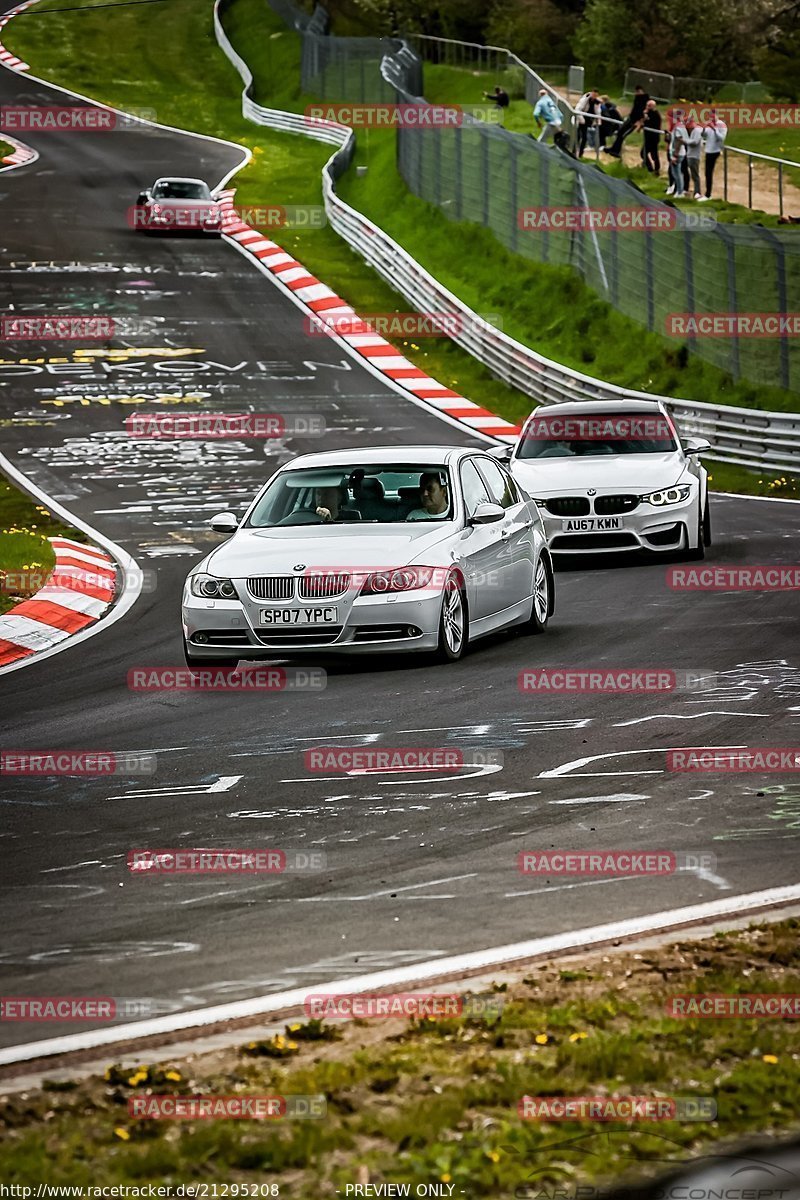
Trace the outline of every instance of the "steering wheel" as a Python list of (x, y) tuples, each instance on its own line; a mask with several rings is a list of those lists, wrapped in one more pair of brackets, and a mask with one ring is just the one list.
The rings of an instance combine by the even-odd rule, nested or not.
[(289, 525), (299, 525), (324, 524), (323, 519), (311, 510), (303, 509), (289, 514), (276, 523), (278, 526)]

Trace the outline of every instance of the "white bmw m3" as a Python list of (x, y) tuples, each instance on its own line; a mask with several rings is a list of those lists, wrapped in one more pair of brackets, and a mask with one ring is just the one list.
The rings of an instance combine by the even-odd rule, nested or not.
[(681, 437), (669, 413), (660, 402), (636, 401), (569, 402), (537, 409), (528, 419), (512, 451), (495, 451), (498, 457), (509, 458), (512, 475), (540, 507), (551, 553), (590, 554), (643, 550), (700, 559), (712, 539), (707, 474), (698, 456), (712, 448), (706, 439)]

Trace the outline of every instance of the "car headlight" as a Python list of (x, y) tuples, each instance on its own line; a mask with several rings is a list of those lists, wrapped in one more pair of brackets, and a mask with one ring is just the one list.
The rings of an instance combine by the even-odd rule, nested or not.
[(416, 589), (437, 586), (441, 569), (427, 566), (413, 566), (391, 570), (384, 570), (367, 575), (361, 589), (360, 595), (378, 595), (407, 592)]
[(206, 215), (206, 219), (207, 223), (219, 223), (220, 219), (220, 214), (219, 210), (215, 209), (210, 209)]
[(202, 573), (190, 577), (190, 590), (193, 595), (204, 598), (214, 598), (237, 599), (237, 593), (232, 580), (215, 577)]
[(691, 493), (691, 486), (687, 485), (682, 485), (656, 491), (641, 496), (640, 500), (651, 504), (658, 507), (677, 504), (683, 502), (688, 499)]

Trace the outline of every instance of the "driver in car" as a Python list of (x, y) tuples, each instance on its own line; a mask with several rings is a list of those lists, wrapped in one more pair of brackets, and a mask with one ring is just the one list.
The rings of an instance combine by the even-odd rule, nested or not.
[(315, 513), (325, 523), (330, 523), (338, 521), (352, 521), (361, 519), (361, 515), (357, 510), (346, 507), (347, 499), (340, 487), (334, 486), (323, 486), (315, 489)]
[(446, 476), (439, 472), (422, 472), (419, 482), (421, 501), (421, 507), (412, 510), (407, 516), (406, 521), (420, 520), (443, 519), (449, 511), (449, 501)]

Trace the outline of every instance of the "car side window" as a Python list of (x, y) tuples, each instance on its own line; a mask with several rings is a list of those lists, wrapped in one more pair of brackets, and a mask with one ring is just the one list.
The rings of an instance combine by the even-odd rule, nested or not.
[(462, 489), (467, 515), (471, 518), (479, 504), (489, 503), (490, 501), (486, 485), (472, 461), (468, 459), (461, 464), (460, 472)]
[(518, 492), (510, 477), (505, 474), (497, 462), (488, 458), (481, 458), (478, 463), (481, 474), (486, 481), (490, 494), (491, 502), (507, 509), (519, 502)]

